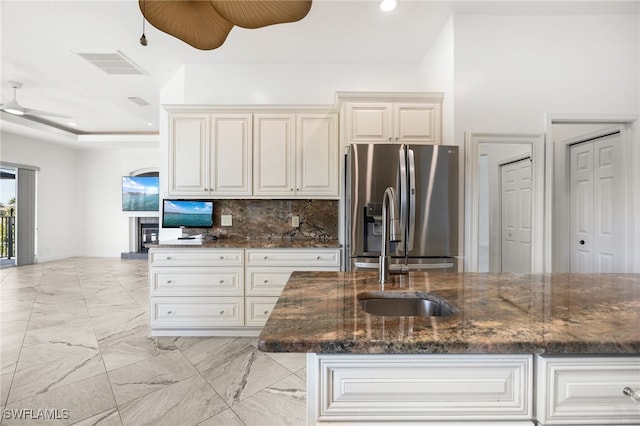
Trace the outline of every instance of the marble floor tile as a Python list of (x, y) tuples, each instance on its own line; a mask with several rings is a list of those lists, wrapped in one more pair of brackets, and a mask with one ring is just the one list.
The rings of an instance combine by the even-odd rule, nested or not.
[(246, 426), (244, 422), (234, 413), (232, 409), (228, 409), (198, 424), (198, 426)]
[(96, 347), (97, 343), (96, 335), (90, 322), (85, 319), (80, 319), (51, 326), (33, 329), (29, 329), (26, 334), (24, 340), (24, 346), (34, 345), (47, 342), (52, 343), (64, 343), (72, 345), (78, 345)]
[(294, 373), (306, 367), (306, 361), (307, 355), (304, 353), (264, 353), (264, 354), (277, 362), (282, 365), (290, 371)]
[[(298, 426), (306, 424), (306, 395), (305, 382), (295, 375), (291, 375), (286, 378), (264, 389), (252, 396), (238, 403), (233, 409), (240, 419), (248, 425), (273, 426)], [(270, 414), (265, 417), (265, 413)]]
[[(106, 374), (103, 374), (48, 391), (44, 393), (8, 403), (5, 409), (12, 410), (11, 413), (18, 413), (22, 410), (56, 410), (60, 417), (65, 417), (65, 411), (68, 418), (57, 421), (47, 421), (46, 425), (55, 424), (72, 424), (116, 407), (115, 401)], [(13, 425), (30, 425), (37, 424), (31, 419), (19, 419), (14, 416), (7, 417), (4, 411), (2, 426)]]
[(196, 370), (179, 351), (171, 351), (137, 363), (108, 372), (116, 400), (118, 404), (122, 404), (144, 395), (198, 374)]
[(226, 405), (210, 386), (198, 374), (187, 379), (160, 389), (123, 405), (118, 406), (124, 426), (141, 426), (145, 425), (162, 426), (175, 426), (179, 425), (183, 426), (196, 425), (205, 420), (210, 418), (226, 409)]
[(230, 406), (237, 404), (240, 400), (245, 399), (258, 392), (264, 388), (286, 377), (292, 373), (282, 366), (253, 347), (242, 354), (237, 355), (234, 359), (216, 366), (208, 370), (203, 371), (202, 375), (225, 401)]
[(254, 343), (257, 340), (253, 338), (215, 337), (206, 338), (200, 337), (180, 337), (175, 340), (176, 345), (182, 352), (194, 365), (201, 372), (234, 360), (243, 354), (249, 351), (253, 351), (256, 347)]
[(73, 424), (73, 426), (122, 426), (122, 423), (118, 409), (114, 408), (109, 410), (102, 412)]
[[(67, 347), (63, 344), (43, 344), (36, 347), (28, 347), (23, 349), (13, 380), (9, 397), (9, 402), (16, 401), (31, 396), (36, 395), (91, 377), (106, 373), (100, 352), (96, 349), (77, 347), (68, 347), (68, 352), (54, 346)], [(42, 356), (43, 360), (38, 360), (38, 356)], [(24, 356), (27, 361), (22, 361)]]
[(150, 337), (147, 329), (145, 328), (138, 334), (132, 335), (128, 338), (108, 345), (102, 344), (100, 347), (107, 371), (113, 370), (148, 359), (166, 352), (171, 351), (178, 350), (172, 340), (160, 337)]
[(21, 348), (18, 344), (18, 346), (11, 348), (0, 347), (0, 375), (4, 376), (8, 374), (13, 374), (17, 366), (21, 350)]
[(13, 372), (12, 373), (0, 375), (0, 406), (4, 406), (6, 405), (13, 377)]

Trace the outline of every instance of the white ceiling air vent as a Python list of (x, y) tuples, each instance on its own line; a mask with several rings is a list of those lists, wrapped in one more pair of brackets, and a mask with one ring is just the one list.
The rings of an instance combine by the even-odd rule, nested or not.
[(82, 52), (74, 51), (74, 53), (90, 62), (107, 73), (113, 75), (125, 75), (148, 74), (134, 63), (121, 52), (120, 51), (104, 52)]
[(150, 104), (146, 101), (143, 99), (139, 97), (128, 97), (129, 100), (134, 103), (140, 106), (149, 106)]

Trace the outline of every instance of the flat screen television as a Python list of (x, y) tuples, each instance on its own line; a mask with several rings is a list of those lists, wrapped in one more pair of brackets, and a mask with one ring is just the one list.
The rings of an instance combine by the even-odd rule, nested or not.
[(162, 222), (162, 228), (209, 228), (213, 226), (213, 218), (214, 204), (213, 200), (198, 200), (176, 199), (163, 199)]
[(159, 176), (122, 176), (122, 211), (159, 211)]

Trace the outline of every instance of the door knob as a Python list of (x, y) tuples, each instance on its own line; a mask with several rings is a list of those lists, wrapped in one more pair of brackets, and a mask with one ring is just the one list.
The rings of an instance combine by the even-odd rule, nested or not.
[(584, 240), (580, 240), (579, 243), (580, 245), (584, 245), (585, 243), (585, 241)]

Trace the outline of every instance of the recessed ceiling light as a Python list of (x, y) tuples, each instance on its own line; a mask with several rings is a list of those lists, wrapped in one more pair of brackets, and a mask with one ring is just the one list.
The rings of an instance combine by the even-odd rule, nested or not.
[(383, 0), (380, 5), (381, 10), (387, 12), (394, 10), (396, 8), (397, 4), (396, 0)]

